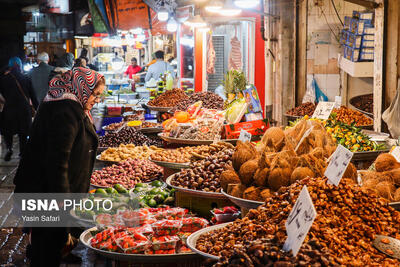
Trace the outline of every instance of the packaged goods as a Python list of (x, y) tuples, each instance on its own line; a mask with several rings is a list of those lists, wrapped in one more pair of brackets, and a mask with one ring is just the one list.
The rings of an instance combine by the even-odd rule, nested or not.
[(175, 236), (161, 236), (157, 237), (153, 236), (151, 240), (152, 244), (152, 248), (154, 251), (163, 250), (175, 250), (176, 246), (180, 239), (178, 236), (174, 235)]
[(152, 227), (156, 236), (176, 235), (180, 230), (182, 226), (182, 221), (180, 220), (161, 220), (152, 224)]
[(180, 231), (184, 232), (188, 232), (192, 233), (197, 231), (208, 226), (208, 221), (202, 218), (194, 217), (190, 217), (186, 218), (183, 218), (182, 221), (182, 226), (180, 230)]

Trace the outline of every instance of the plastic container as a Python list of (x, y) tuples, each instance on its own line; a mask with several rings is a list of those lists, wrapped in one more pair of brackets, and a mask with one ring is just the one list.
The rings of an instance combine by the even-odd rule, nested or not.
[(212, 210), (211, 212), (216, 219), (217, 223), (224, 223), (233, 221), (240, 217), (240, 211), (235, 213), (229, 213), (215, 214)]
[(117, 245), (124, 253), (129, 254), (144, 254), (145, 251), (148, 250), (151, 245), (150, 241), (146, 240), (137, 240), (133, 237), (124, 237), (126, 238), (117, 239), (116, 242)]
[(149, 215), (148, 211), (144, 210), (141, 209), (136, 211), (126, 210), (119, 213), (122, 218), (122, 219), (127, 227), (137, 227), (144, 224), (147, 219), (149, 216)]
[(152, 243), (152, 248), (154, 251), (161, 250), (168, 250), (175, 249), (177, 245), (180, 240), (178, 236), (174, 235), (176, 236), (168, 236), (152, 237), (151, 241)]
[(188, 211), (187, 209), (176, 207), (178, 208), (168, 208), (164, 210), (160, 211), (159, 211), (155, 214), (155, 218), (159, 220), (166, 219), (173, 220), (183, 218)]
[(151, 235), (154, 233), (152, 226), (150, 224), (146, 224), (140, 227), (133, 228), (129, 228), (128, 231), (132, 230), (138, 233), (140, 233), (146, 236)]
[(161, 220), (152, 224), (152, 227), (156, 236), (176, 235), (180, 230), (182, 226), (182, 221), (178, 220)]
[(182, 224), (181, 231), (184, 232), (188, 232), (192, 233), (197, 231), (208, 226), (209, 222), (205, 219), (196, 217), (188, 217), (190, 218), (186, 218), (182, 219)]

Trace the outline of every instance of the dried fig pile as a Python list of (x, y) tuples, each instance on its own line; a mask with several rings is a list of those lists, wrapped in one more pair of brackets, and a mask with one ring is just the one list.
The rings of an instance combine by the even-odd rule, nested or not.
[[(400, 213), (387, 205), (383, 198), (365, 193), (353, 180), (343, 178), (338, 187), (327, 183), (327, 179), (321, 178), (306, 178), (287, 187), (283, 187), (269, 198), (264, 205), (255, 210), (251, 210), (245, 218), (237, 220), (223, 228), (202, 235), (197, 241), (196, 246), (200, 251), (218, 256), (224, 256), (218, 266), (400, 266), (400, 260), (390, 258), (374, 248), (372, 242), (377, 234), (400, 238)], [(320, 256), (314, 255), (320, 264), (313, 265), (312, 259), (306, 257), (294, 259), (295, 263), (291, 261), (284, 265), (263, 265), (254, 260), (278, 262), (287, 259), (283, 253), (281, 258), (275, 256), (280, 253), (271, 248), (249, 251), (252, 242), (264, 239), (275, 240), (274, 244), (281, 246), (287, 238), (285, 226), (286, 220), (304, 184), (307, 187), (317, 212), (317, 216), (298, 254), (311, 257), (310, 251), (319, 252)], [(228, 265), (238, 257), (235, 249), (242, 248), (241, 253), (245, 252), (250, 257), (244, 257), (255, 265)], [(265, 257), (260, 257), (261, 251)], [(254, 255), (257, 250), (258, 255)]]

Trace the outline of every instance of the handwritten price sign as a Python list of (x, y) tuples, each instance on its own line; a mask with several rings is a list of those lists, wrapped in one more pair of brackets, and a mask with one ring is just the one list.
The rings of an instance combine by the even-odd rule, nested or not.
[(400, 147), (398, 146), (396, 146), (390, 153), (394, 156), (397, 161), (400, 162)]
[(337, 149), (331, 157), (331, 159), (327, 168), (325, 172), (325, 175), (331, 183), (337, 186), (339, 185), (340, 181), (348, 166), (353, 156), (353, 153), (341, 145), (338, 145)]
[(313, 118), (319, 118), (317, 119), (327, 120), (335, 106), (335, 102), (319, 102), (316, 108), (312, 117)]
[(292, 251), (293, 256), (296, 256), (305, 238), (317, 215), (316, 211), (309, 193), (307, 187), (304, 185), (295, 204), (289, 215), (285, 224), (286, 228), (287, 236), (283, 249), (286, 251)]
[(242, 129), (240, 132), (239, 139), (240, 141), (245, 142), (250, 142), (252, 137), (252, 135), (246, 131)]

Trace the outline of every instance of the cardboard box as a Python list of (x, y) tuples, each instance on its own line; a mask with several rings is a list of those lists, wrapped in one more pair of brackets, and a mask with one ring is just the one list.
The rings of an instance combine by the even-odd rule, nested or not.
[(254, 136), (262, 136), (269, 127), (269, 124), (267, 119), (263, 119), (265, 120), (259, 120), (246, 122), (242, 122), (238, 123), (225, 125), (225, 130), (226, 138), (229, 139), (237, 139), (239, 136), (242, 129), (248, 132)]

